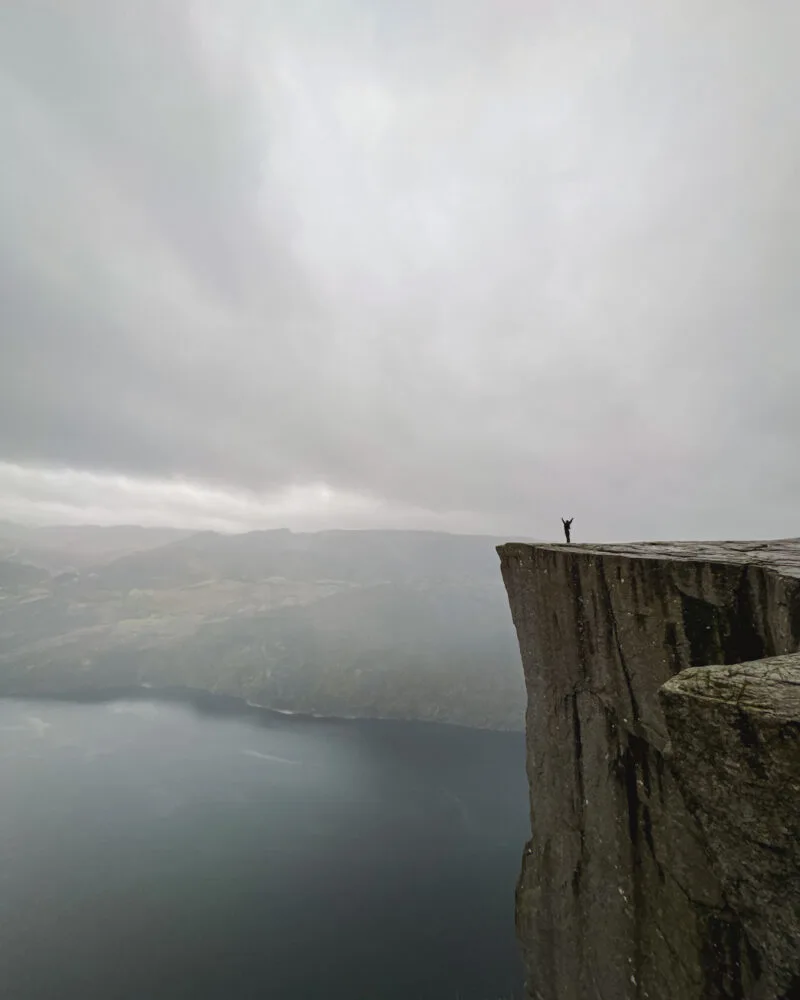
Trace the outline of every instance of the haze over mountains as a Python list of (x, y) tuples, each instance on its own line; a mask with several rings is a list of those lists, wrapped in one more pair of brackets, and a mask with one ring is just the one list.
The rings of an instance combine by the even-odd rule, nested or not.
[(329, 531), (306, 535), (278, 530), (231, 535), (133, 527), (27, 528), (4, 524), (0, 526), (0, 694), (95, 695), (143, 686), (199, 690), (242, 698), (270, 708), (319, 714), (447, 721), (489, 728), (522, 728), (525, 697), (518, 650), (493, 546), (505, 539), (405, 531)]
[(157, 547), (190, 535), (191, 531), (169, 527), (144, 527), (137, 525), (100, 526), (96, 525), (52, 525), (32, 527), (5, 521), (0, 523), (0, 558), (18, 563), (26, 563), (57, 572), (65, 569), (84, 568), (104, 563), (132, 553)]

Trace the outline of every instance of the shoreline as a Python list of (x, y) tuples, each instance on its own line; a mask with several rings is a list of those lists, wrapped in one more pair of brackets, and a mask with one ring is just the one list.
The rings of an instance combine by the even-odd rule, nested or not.
[(19, 700), (39, 702), (65, 702), (77, 704), (107, 704), (118, 701), (148, 700), (187, 705), (204, 714), (222, 716), (229, 715), (282, 718), (305, 723), (372, 723), (431, 726), (478, 732), (524, 735), (524, 728), (515, 729), (471, 725), (453, 721), (373, 715), (334, 715), (277, 708), (259, 704), (249, 699), (203, 689), (174, 686), (159, 686), (147, 682), (140, 684), (73, 692), (53, 691), (26, 692), (19, 690), (0, 691), (0, 700)]

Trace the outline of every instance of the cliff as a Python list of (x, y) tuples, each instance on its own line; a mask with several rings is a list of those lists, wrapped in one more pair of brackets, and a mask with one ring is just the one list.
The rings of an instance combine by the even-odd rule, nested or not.
[(731, 1000), (800, 998), (800, 667), (800, 635), (800, 540), (768, 543), (501, 546), (498, 551), (521, 652), (527, 687), (527, 763), (531, 800), (532, 836), (525, 849), (517, 893), (517, 926), (526, 966), (528, 996), (537, 1000)]

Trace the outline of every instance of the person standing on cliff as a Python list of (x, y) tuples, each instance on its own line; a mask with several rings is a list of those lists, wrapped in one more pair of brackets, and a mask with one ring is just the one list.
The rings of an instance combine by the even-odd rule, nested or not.
[(561, 518), (566, 539), (567, 544), (571, 542), (571, 526), (574, 518), (564, 519), (563, 517)]

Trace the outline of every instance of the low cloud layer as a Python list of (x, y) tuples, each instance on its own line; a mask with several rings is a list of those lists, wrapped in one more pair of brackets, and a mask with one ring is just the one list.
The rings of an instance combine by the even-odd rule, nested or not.
[[(449, 511), (441, 515), (423, 508), (394, 505), (379, 498), (333, 491), (321, 482), (261, 494), (246, 489), (216, 488), (183, 479), (162, 480), (62, 469), (38, 469), (0, 462), (0, 519), (34, 526), (79, 524), (165, 526), (225, 532), (236, 532), (287, 527), (296, 531), (317, 531), (332, 528), (355, 529), (369, 528), (450, 531), (477, 535), (492, 528), (485, 516), (468, 511)], [(495, 526), (495, 533), (504, 533), (501, 525)]]
[(793, 329), (800, 296), (794, 274), (800, 248), (794, 205), (800, 135), (795, 106), (800, 12), (787, 0), (763, 9), (748, 2), (591, 3), (384, 2), (145, 2), (11, 4), (0, 16), (0, 115), (6, 135), (0, 169), (0, 300), (3, 304), (0, 418), (0, 516), (88, 518), (256, 526), (273, 518), (347, 526), (395, 523), (549, 536), (562, 513), (575, 515), (576, 535), (627, 538), (797, 534), (800, 341)]

